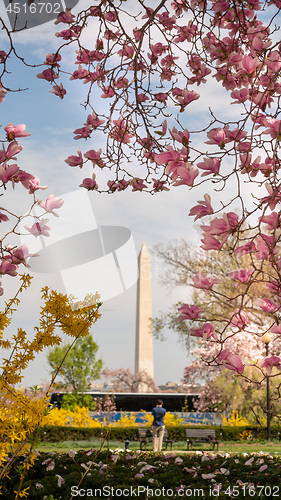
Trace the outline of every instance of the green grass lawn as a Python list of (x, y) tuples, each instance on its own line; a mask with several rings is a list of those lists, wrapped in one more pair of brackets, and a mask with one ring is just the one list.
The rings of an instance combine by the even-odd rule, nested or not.
[[(275, 440), (270, 442), (264, 441), (242, 442), (221, 442), (219, 446), (219, 452), (223, 452), (235, 454), (257, 452), (268, 452), (275, 455), (281, 455), (281, 442)], [(57, 443), (49, 443), (45, 442), (39, 443), (36, 447), (37, 451), (48, 452), (52, 451), (65, 453), (72, 449), (77, 451), (82, 449), (87, 450), (94, 448), (100, 448), (101, 444), (101, 440), (99, 439), (88, 441), (68, 441)], [(182, 441), (183, 442), (177, 442), (173, 444), (173, 452), (187, 451), (186, 442)], [(109, 441), (109, 448), (114, 450), (114, 449), (119, 448), (124, 449), (124, 442), (116, 441)], [(212, 447), (206, 444), (198, 444), (194, 446), (194, 451), (198, 451), (202, 450), (207, 451), (212, 450)], [(129, 445), (129, 450), (139, 450), (139, 443), (132, 441)], [(149, 443), (147, 447), (147, 451), (152, 451), (152, 443)], [(107, 448), (107, 442), (103, 445), (103, 449)], [(168, 446), (168, 451), (170, 451), (170, 446)], [(163, 449), (165, 450), (165, 445)]]

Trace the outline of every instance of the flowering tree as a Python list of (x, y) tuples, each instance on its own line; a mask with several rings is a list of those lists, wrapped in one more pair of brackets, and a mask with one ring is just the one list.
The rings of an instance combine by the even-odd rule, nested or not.
[[(59, 362), (54, 370), (52, 379), (44, 397), (38, 398), (38, 389), (35, 385), (32, 392), (26, 393), (19, 388), (25, 369), (45, 347), (58, 346), (62, 340), (56, 329), (73, 337), (69, 350), (73, 346), (78, 338), (87, 335), (91, 326), (100, 316), (98, 310), (100, 305), (98, 297), (86, 297), (86, 301), (81, 304), (73, 302), (71, 297), (50, 290), (46, 286), (42, 291), (43, 302), (39, 325), (34, 327), (35, 332), (30, 341), (27, 332), (20, 328), (12, 335), (5, 330), (12, 324), (12, 317), (17, 311), (21, 294), (29, 288), (32, 278), (27, 274), (18, 274), (19, 268), (28, 267), (27, 261), (29, 257), (35, 257), (29, 253), (27, 245), (18, 246), (15, 239), (20, 233), (20, 228), (25, 222), (32, 222), (24, 226), (25, 232), (30, 233), (30, 237), (49, 236), (50, 228), (47, 224), (46, 214), (59, 215), (54, 210), (62, 207), (63, 201), (50, 194), (45, 201), (37, 199), (38, 191), (45, 190), (48, 186), (41, 186), (38, 177), (21, 169), (15, 161), (23, 148), (16, 139), (30, 136), (23, 124), (15, 126), (9, 122), (4, 129), (3, 145), (0, 154), (0, 184), (2, 204), (0, 211), (0, 221), (4, 226), (0, 241), (0, 274), (3, 281), (12, 278), (18, 282), (18, 288), (14, 296), (6, 301), (0, 315), (0, 347), (6, 354), (1, 363), (0, 391), (1, 395), (0, 464), (0, 479), (6, 476), (18, 455), (26, 452), (28, 457), (23, 468), (20, 485), (15, 498), (21, 495), (25, 496), (27, 492), (21, 492), (21, 486), (26, 471), (35, 458), (33, 450), (37, 429), (42, 423), (48, 406), (49, 392), (61, 367)], [(3, 205), (11, 201), (13, 194), (11, 187), (19, 189), (20, 184), (27, 190), (31, 199), (30, 208), (25, 214), (18, 214)], [(35, 206), (42, 208), (42, 216), (35, 216), (32, 211)], [(4, 288), (0, 285), (0, 295), (4, 295)]]
[[(106, 139), (105, 147), (97, 150), (89, 148), (83, 155), (79, 148), (76, 155), (70, 155), (66, 161), (70, 167), (95, 168), (80, 184), (86, 189), (113, 192), (130, 188), (134, 191), (149, 191), (153, 193), (169, 189), (168, 185), (194, 187), (208, 185), (208, 191), (190, 211), (190, 216), (200, 219), (212, 214), (211, 223), (202, 225), (202, 250), (220, 252), (231, 239), (232, 251), (239, 261), (246, 254), (249, 258), (251, 267), (242, 267), (229, 277), (238, 285), (235, 298), (238, 303), (227, 317), (221, 319), (219, 326), (203, 319), (201, 305), (187, 304), (180, 308), (180, 320), (197, 320), (203, 324), (191, 333), (217, 346), (213, 359), (208, 361), (211, 366), (219, 364), (242, 375), (244, 371), (244, 363), (240, 357), (224, 347), (231, 327), (231, 337), (244, 330), (249, 320), (244, 308), (247, 296), (258, 281), (263, 281), (264, 288), (274, 293), (274, 300), (262, 295), (255, 304), (269, 315), (264, 330), (281, 336), (279, 323), (281, 300), (280, 277), (280, 213), (278, 209), (281, 198), (279, 144), (281, 136), (281, 123), (279, 119), (281, 86), (280, 81), (281, 56), (276, 24), (280, 18), (281, 0), (233, 0), (219, 1), (191, 0), (155, 1), (148, 6), (141, 0), (129, 3), (124, 10), (122, 1), (102, 0), (75, 16), (68, 10), (58, 15), (56, 23), (65, 25), (56, 35), (63, 43), (54, 54), (46, 54), (45, 68), (37, 77), (49, 82), (56, 97), (67, 98), (66, 90), (59, 80), (67, 72), (63, 67), (63, 49), (74, 44), (77, 50), (75, 69), (70, 73), (70, 80), (81, 80), (85, 85), (85, 122), (74, 131), (74, 140), (89, 139), (96, 133), (103, 132)], [(218, 86), (218, 97), (228, 95), (232, 106), (231, 118), (215, 115), (211, 108), (203, 111), (201, 130), (188, 130), (185, 125), (186, 114), (200, 103), (200, 93), (214, 83)], [(198, 286), (233, 304), (233, 297), (216, 291), (216, 284), (211, 277), (198, 273), (194, 278)], [(16, 52), (11, 44), (10, 53), (1, 52), (2, 76), (0, 99), (4, 99), (9, 90), (5, 86), (5, 73), (8, 69), (8, 56)], [(273, 366), (281, 370), (280, 356), (271, 356), (259, 366), (262, 376), (271, 375)], [(12, 152), (11, 148), (2, 154), (3, 183), (16, 177), (6, 163)], [(29, 230), (34, 233), (48, 232), (44, 222)], [(97, 91), (105, 103), (100, 112), (96, 109)], [(224, 201), (223, 194), (228, 186), (232, 193)], [(89, 47), (86, 34), (89, 28), (91, 34)], [(209, 195), (213, 187), (216, 191), (215, 199)], [(102, 186), (98, 178), (108, 181)], [(12, 33), (6, 32), (12, 44)]]
[[(159, 279), (160, 284), (173, 288), (180, 287), (183, 300), (189, 299), (193, 303), (198, 303), (203, 310), (199, 321), (194, 320), (178, 321), (178, 308), (182, 306), (182, 302), (173, 305), (168, 313), (163, 313), (158, 317), (153, 319), (154, 334), (158, 338), (163, 339), (163, 329), (167, 327), (178, 334), (189, 352), (191, 344), (197, 344), (195, 335), (191, 335), (196, 327), (200, 327), (203, 322), (207, 322), (211, 320), (215, 327), (219, 327), (222, 320), (230, 315), (239, 304), (239, 283), (234, 286), (232, 277), (238, 273), (243, 277), (241, 270), (241, 261), (232, 250), (232, 238), (231, 236), (219, 253), (212, 249), (207, 253), (186, 239), (171, 241), (166, 244), (157, 244), (154, 249), (156, 256), (162, 260), (164, 267)], [(256, 299), (262, 294), (271, 300), (274, 296), (272, 292), (264, 289), (264, 282), (258, 279), (248, 292), (244, 304), (244, 310), (250, 319), (252, 324), (261, 327), (267, 320), (267, 313), (257, 306)], [(246, 254), (242, 259), (244, 268), (251, 266), (251, 259)], [(212, 294), (212, 285), (216, 284), (216, 294)], [(205, 277), (211, 275), (211, 280)]]
[(146, 388), (146, 392), (160, 392), (160, 391), (153, 378), (151, 378), (143, 369), (134, 374), (129, 369), (125, 369), (121, 368), (117, 370), (113, 370), (105, 368), (102, 373), (106, 380), (109, 379), (113, 385), (113, 392), (131, 392), (133, 393), (138, 392), (140, 384)]
[[(217, 366), (209, 366), (208, 362), (214, 359), (217, 347), (214, 342), (211, 346), (199, 338), (199, 344), (192, 352), (193, 360), (184, 370), (183, 384), (193, 384), (199, 379), (203, 384), (199, 400), (194, 403), (195, 407), (200, 411), (237, 411), (250, 420), (260, 420), (266, 413), (266, 395), (265, 384), (261, 383), (263, 377), (255, 365), (260, 365), (264, 348), (258, 337), (259, 330), (256, 325), (251, 324), (250, 331), (245, 330), (233, 336), (229, 335), (225, 343), (225, 348), (230, 350), (234, 356), (239, 356), (245, 365), (244, 378), (231, 376), (233, 372), (223, 365)], [(280, 403), (278, 389), (281, 376), (276, 368), (271, 383), (271, 407), (272, 413), (280, 412)], [(280, 353), (280, 338), (273, 343), (271, 351), (274, 356)], [(253, 335), (252, 331), (256, 331), (257, 335)]]
[[(81, 186), (87, 189), (112, 192), (132, 187), (133, 191), (159, 191), (168, 189), (169, 184), (193, 188), (206, 184), (222, 194), (212, 202), (209, 192), (188, 213), (197, 220), (212, 214), (210, 222), (201, 226), (203, 234), (201, 248), (205, 251), (221, 252), (228, 244), (241, 266), (229, 275), (238, 291), (234, 297), (216, 290), (216, 281), (200, 272), (193, 278), (197, 288), (208, 290), (215, 296), (234, 305), (232, 311), (216, 325), (204, 318), (201, 305), (186, 304), (181, 307), (179, 321), (189, 320), (202, 322), (200, 328), (194, 327), (191, 334), (218, 346), (209, 365), (222, 365), (242, 376), (245, 365), (240, 357), (224, 346), (231, 327), (231, 337), (244, 330), (250, 321), (244, 309), (248, 296), (259, 281), (274, 295), (274, 300), (263, 295), (256, 300), (256, 306), (269, 315), (264, 330), (281, 336), (279, 323), (281, 300), (280, 275), (280, 212), (278, 208), (281, 198), (279, 144), (281, 138), (280, 103), (281, 85), (280, 81), (281, 55), (276, 23), (280, 18), (281, 0), (267, 0), (262, 4), (257, 0), (216, 1), (190, 0), (160, 1), (148, 6), (141, 0), (135, 2), (124, 10), (122, 2), (104, 0), (74, 17), (70, 11), (59, 14), (56, 23), (66, 27), (55, 35), (65, 41), (55, 54), (48, 54), (45, 63), (47, 68), (36, 76), (52, 83), (54, 93), (62, 99), (66, 95), (62, 83), (57, 83), (62, 73), (61, 64), (64, 45), (77, 45), (76, 69), (70, 74), (70, 80), (82, 80), (87, 88), (85, 107), (91, 111), (82, 127), (74, 131), (75, 139), (89, 139), (98, 129), (106, 134), (105, 150), (88, 149), (83, 156), (80, 150), (65, 161), (72, 167), (94, 166), (94, 173), (83, 180)], [(203, 113), (201, 131), (185, 128), (185, 115), (201, 97), (192, 87), (203, 88), (217, 81), (219, 95), (229, 95), (232, 108), (231, 119), (218, 116), (209, 107), (209, 118)], [(281, 357), (271, 356), (259, 366), (263, 377), (271, 374), (272, 365), (281, 370)], [(98, 114), (92, 94), (97, 85), (101, 99), (109, 102), (108, 109)], [(98, 186), (96, 175), (101, 170), (109, 173), (108, 187)], [(88, 27), (97, 33), (95, 42), (90, 47), (83, 44)], [(240, 260), (246, 254), (251, 264), (245, 268)], [(223, 191), (229, 187), (232, 194), (223, 201)], [(176, 105), (180, 114), (172, 115)]]

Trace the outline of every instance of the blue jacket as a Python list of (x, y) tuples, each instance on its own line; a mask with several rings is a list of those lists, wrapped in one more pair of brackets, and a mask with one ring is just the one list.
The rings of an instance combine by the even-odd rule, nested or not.
[(154, 418), (153, 425), (156, 426), (164, 426), (164, 416), (167, 410), (161, 407), (154, 407), (152, 410), (152, 414)]

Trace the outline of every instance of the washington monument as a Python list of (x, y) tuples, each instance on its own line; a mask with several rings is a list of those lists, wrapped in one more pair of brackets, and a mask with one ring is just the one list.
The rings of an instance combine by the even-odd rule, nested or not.
[[(139, 256), (139, 277), (137, 287), (137, 301), (136, 324), (135, 366), (135, 372), (144, 370), (150, 377), (154, 379), (153, 346), (152, 323), (151, 325), (152, 311), (151, 286), (151, 266), (149, 253), (144, 243)], [(147, 392), (147, 386), (144, 384), (139, 384), (139, 392)]]

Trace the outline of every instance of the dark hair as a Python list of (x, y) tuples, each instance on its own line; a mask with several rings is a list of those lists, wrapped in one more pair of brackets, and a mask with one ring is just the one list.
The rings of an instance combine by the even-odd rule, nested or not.
[(159, 399), (158, 399), (156, 404), (159, 405), (163, 405), (163, 400)]

